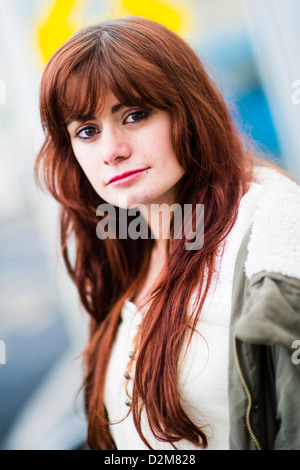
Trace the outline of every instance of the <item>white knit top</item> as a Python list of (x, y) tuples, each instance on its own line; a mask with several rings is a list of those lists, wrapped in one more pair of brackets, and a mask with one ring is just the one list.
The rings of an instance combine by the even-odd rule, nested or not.
[[(219, 251), (217, 262), (219, 273), (215, 275), (200, 315), (200, 319), (197, 325), (197, 331), (193, 336), (187, 355), (184, 346), (179, 365), (179, 390), (182, 407), (186, 413), (195, 424), (201, 426), (207, 424), (205, 431), (208, 438), (208, 450), (222, 450), (229, 449), (228, 371), (229, 329), (233, 272), (237, 253), (243, 237), (251, 224), (253, 216), (263, 192), (263, 186), (258, 183), (253, 183), (245, 196), (241, 199), (238, 218), (233, 228)], [(148, 449), (140, 438), (134, 425), (132, 416), (126, 403), (128, 399), (125, 389), (125, 373), (130, 353), (133, 349), (133, 341), (141, 320), (141, 315), (136, 306), (131, 301), (126, 301), (123, 307), (121, 315), (121, 321), (115, 341), (108, 369), (105, 392), (105, 404), (111, 424), (110, 429), (113, 438), (119, 450), (129, 450)], [(154, 450), (173, 450), (171, 444), (161, 442), (155, 439), (147, 424), (147, 419), (144, 413), (143, 420), (143, 432)], [(185, 439), (175, 444), (177, 448), (183, 450), (201, 450)]]

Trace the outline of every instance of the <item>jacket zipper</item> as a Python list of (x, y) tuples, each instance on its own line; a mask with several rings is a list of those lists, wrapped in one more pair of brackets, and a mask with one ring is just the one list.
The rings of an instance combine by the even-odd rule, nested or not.
[(246, 412), (246, 426), (248, 431), (258, 450), (262, 450), (262, 448), (252, 428), (250, 421), (250, 415), (252, 404), (252, 399), (250, 391), (244, 378), (240, 364), (239, 357), (238, 357), (236, 336), (234, 336), (234, 348), (237, 365), (240, 378), (246, 394), (248, 402), (248, 404)]

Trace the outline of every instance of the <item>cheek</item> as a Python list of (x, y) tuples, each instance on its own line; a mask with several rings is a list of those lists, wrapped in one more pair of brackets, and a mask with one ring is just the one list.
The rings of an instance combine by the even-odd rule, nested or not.
[(95, 161), (90, 154), (89, 156), (87, 152), (88, 151), (74, 151), (74, 147), (73, 150), (76, 159), (79, 165), (90, 181), (96, 173), (95, 170)]
[(158, 126), (152, 136), (152, 148), (155, 152), (152, 152), (160, 158), (160, 162), (162, 167), (179, 166), (179, 164), (173, 147), (172, 138), (172, 128), (170, 122), (164, 122), (159, 126)]
[(174, 150), (171, 141), (164, 134), (158, 146), (156, 142), (156, 150), (155, 155), (157, 155), (157, 163), (160, 168), (166, 172), (165, 176), (171, 177), (175, 173), (181, 172), (182, 168), (178, 161)]
[(76, 158), (78, 164), (85, 175), (85, 176), (91, 185), (100, 196), (101, 198), (101, 194), (98, 193), (101, 189), (97, 175), (99, 175), (99, 171), (97, 171), (93, 164), (89, 161), (84, 159)]

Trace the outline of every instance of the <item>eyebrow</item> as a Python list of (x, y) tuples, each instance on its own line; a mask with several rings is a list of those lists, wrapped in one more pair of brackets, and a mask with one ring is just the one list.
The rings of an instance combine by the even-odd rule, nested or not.
[(111, 114), (114, 114), (121, 110), (124, 106), (125, 108), (125, 105), (121, 103), (117, 103), (119, 104), (114, 104), (116, 105), (112, 106), (111, 110)]

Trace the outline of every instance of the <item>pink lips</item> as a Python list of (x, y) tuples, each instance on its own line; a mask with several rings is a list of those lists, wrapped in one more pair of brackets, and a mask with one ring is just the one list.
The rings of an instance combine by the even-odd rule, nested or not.
[(141, 174), (149, 168), (145, 168), (147, 169), (141, 169), (135, 170), (128, 172), (126, 172), (122, 174), (112, 178), (109, 180), (108, 184), (112, 184), (113, 186), (117, 186), (122, 185), (128, 183), (136, 178)]

